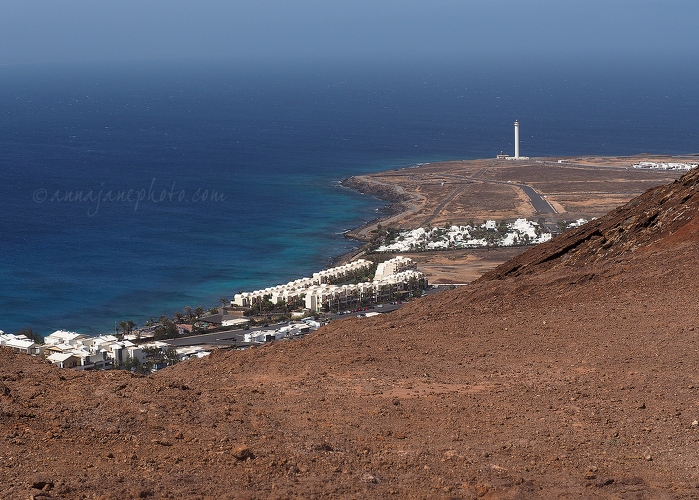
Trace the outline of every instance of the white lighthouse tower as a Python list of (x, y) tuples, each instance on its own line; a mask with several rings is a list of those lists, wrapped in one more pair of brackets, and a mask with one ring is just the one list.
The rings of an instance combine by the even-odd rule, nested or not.
[(514, 123), (514, 159), (517, 160), (519, 159), (519, 122), (516, 120)]

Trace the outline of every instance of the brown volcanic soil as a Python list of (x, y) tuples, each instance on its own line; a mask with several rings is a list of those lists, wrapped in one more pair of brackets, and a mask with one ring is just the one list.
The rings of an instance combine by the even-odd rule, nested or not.
[(525, 252), (469, 286), (418, 300), (387, 316), (339, 321), (299, 341), (281, 342), (242, 352), (216, 352), (206, 359), (183, 363), (147, 378), (120, 372), (77, 372), (60, 370), (34, 359), (0, 350), (0, 497), (109, 498), (275, 498), (303, 497), (398, 498), (698, 498), (699, 486), (699, 270), (695, 257), (699, 249), (699, 172), (690, 172), (678, 182), (652, 190), (603, 218)]

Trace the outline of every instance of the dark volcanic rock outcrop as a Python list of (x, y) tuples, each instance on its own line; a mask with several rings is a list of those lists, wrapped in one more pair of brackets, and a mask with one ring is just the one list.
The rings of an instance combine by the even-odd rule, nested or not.
[(41, 361), (0, 349), (0, 498), (247, 498), (332, 497), (377, 498), (695, 498), (699, 489), (699, 303), (699, 282), (696, 183), (698, 172), (691, 172), (676, 183), (653, 190), (603, 218), (527, 252), (472, 285), (422, 299), (383, 317), (338, 321), (299, 341), (281, 342), (242, 352), (215, 352), (208, 358), (180, 364), (147, 378), (121, 372), (75, 372), (56, 369)]
[(371, 178), (367, 178), (353, 176), (341, 181), (342, 186), (352, 189), (360, 193), (374, 196), (379, 199), (393, 203), (399, 203), (410, 200), (411, 196), (403, 191), (397, 189), (397, 186), (390, 184), (384, 184)]

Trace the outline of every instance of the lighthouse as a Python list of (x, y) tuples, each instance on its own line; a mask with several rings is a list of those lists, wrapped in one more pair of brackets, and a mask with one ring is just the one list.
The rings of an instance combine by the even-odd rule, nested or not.
[(520, 156), (519, 147), (519, 123), (517, 119), (514, 123), (514, 156), (512, 156), (505, 154), (501, 151), (496, 157), (497, 159), (506, 160), (526, 160), (530, 158), (525, 156)]

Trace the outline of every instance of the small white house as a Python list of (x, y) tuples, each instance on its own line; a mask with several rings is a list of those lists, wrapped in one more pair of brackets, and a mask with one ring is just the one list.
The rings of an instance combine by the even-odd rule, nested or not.
[(81, 361), (80, 358), (71, 352), (61, 353), (55, 352), (50, 355), (47, 358), (51, 363), (61, 368), (73, 368), (79, 366)]
[(45, 337), (44, 341), (46, 345), (68, 344), (73, 346), (77, 345), (78, 342), (87, 338), (88, 336), (74, 332), (65, 331), (61, 330), (58, 330)]

